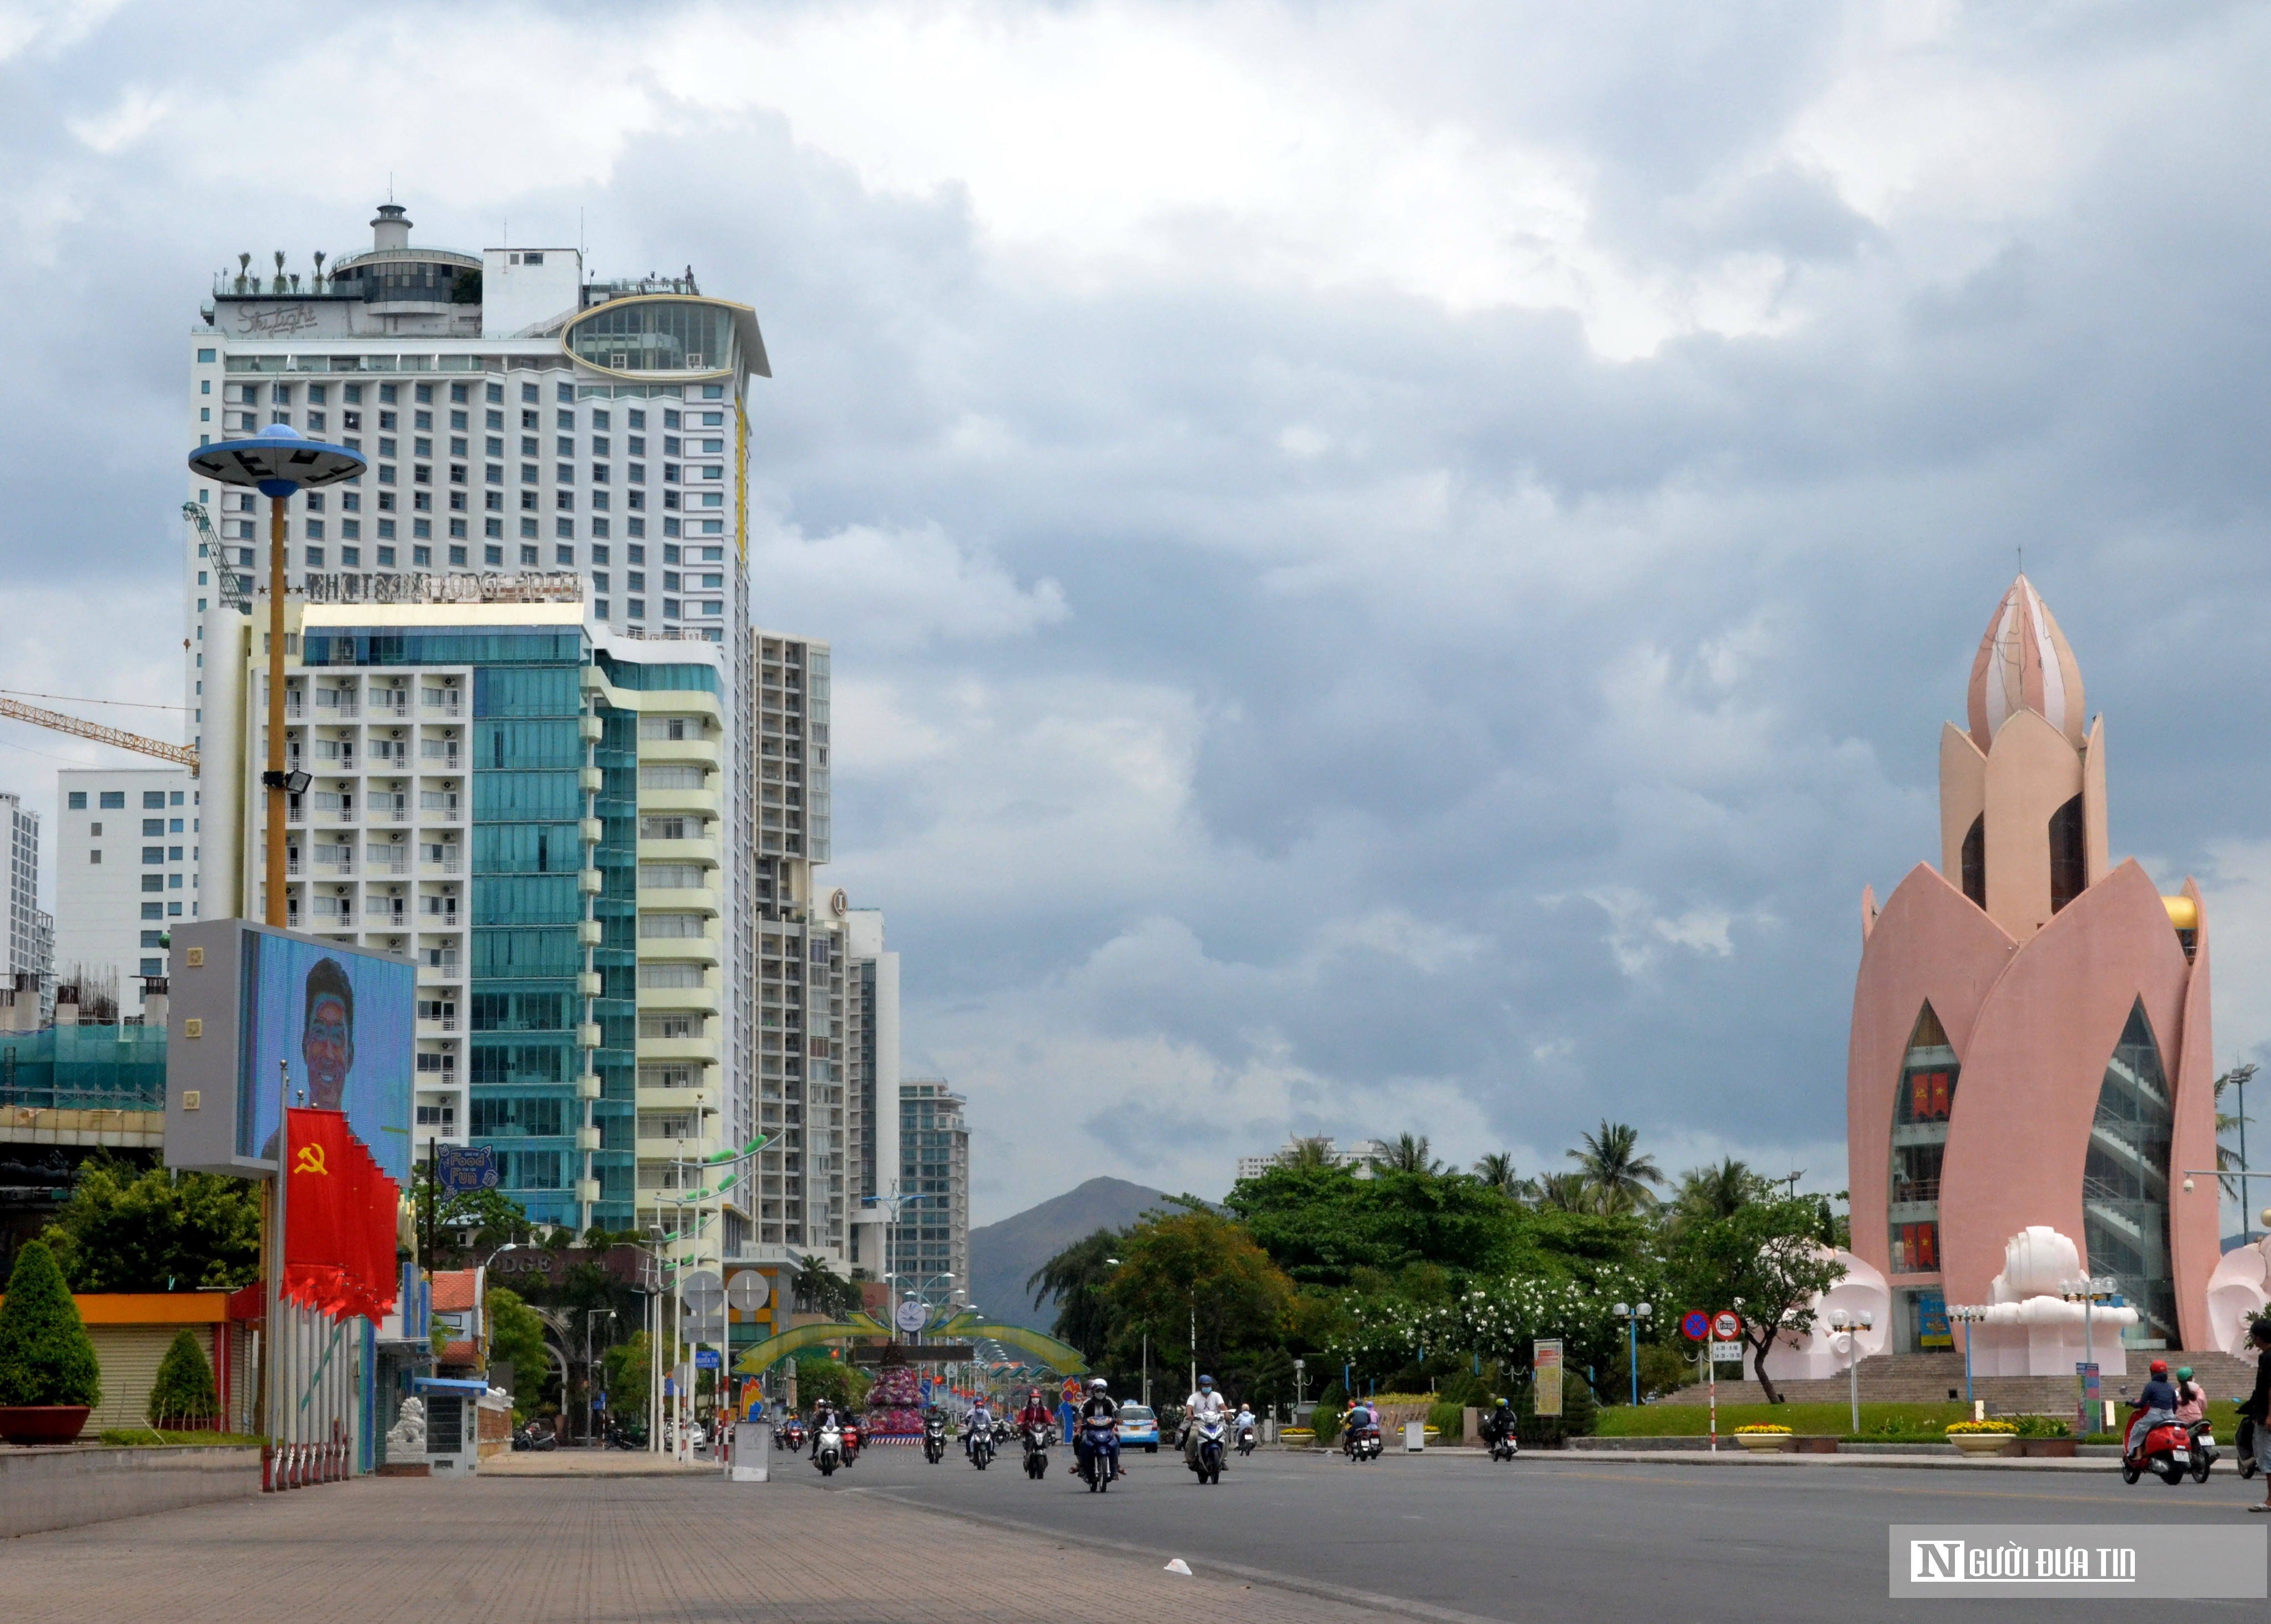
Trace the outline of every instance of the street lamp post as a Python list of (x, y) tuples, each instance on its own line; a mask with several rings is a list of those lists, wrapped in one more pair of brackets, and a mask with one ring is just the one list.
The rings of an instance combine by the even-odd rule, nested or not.
[(1861, 1431), (1858, 1391), (1858, 1369), (1861, 1353), (1859, 1336), (1873, 1325), (1873, 1313), (1865, 1310), (1850, 1315), (1841, 1309), (1831, 1309), (1828, 1315), (1829, 1324), (1847, 1343), (1850, 1417), (1853, 1433)]
[(1652, 1305), (1647, 1302), (1632, 1305), (1619, 1301), (1613, 1307), (1614, 1314), (1627, 1322), (1628, 1332), (1628, 1365), (1631, 1380), (1631, 1403), (1636, 1408), (1639, 1404), (1637, 1360), (1637, 1324), (1652, 1318)]
[(187, 458), (192, 470), (223, 485), (254, 488), (270, 499), (268, 693), (266, 709), (268, 739), (262, 782), (266, 790), (264, 922), (279, 929), (286, 927), (286, 828), (288, 795), (303, 790), (309, 778), (304, 771), (287, 774), (285, 729), (286, 572), (287, 502), (297, 493), (360, 477), (368, 465), (358, 451), (307, 438), (280, 422), (253, 437), (200, 447)]

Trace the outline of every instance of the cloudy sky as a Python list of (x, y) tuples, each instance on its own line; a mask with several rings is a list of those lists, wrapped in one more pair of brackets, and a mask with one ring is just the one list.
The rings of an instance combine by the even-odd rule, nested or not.
[[(1535, 1173), (1604, 1115), (1630, 1121), (1672, 1170), (1727, 1152), (1842, 1188), (1844, 1047), (1863, 883), (1884, 892), (1936, 846), (1936, 737), (2019, 553), (2074, 643), (2111, 747), (2112, 842), (2169, 884), (2200, 875), (2215, 926), (2218, 1062), (2271, 1054), (2271, 772), (2264, 759), (2271, 284), (2271, 11), (2224, 4), (879, 4), (261, 7), (256, 27), (172, 5), (0, 4), (1, 255), (16, 309), (0, 410), (17, 466), (0, 542), (10, 591), (0, 687), (146, 702), (177, 698), (179, 464), (188, 335), (212, 274), (239, 254), (353, 250), (390, 183), (428, 243), (587, 244), (599, 275), (679, 269), (759, 309), (777, 374), (755, 401), (753, 586), (763, 620), (836, 644), (839, 884), (886, 912), (905, 965), (908, 1071), (946, 1075), (971, 1095), (980, 1222), (1102, 1172), (1217, 1196), (1236, 1157), (1299, 1132), (1424, 1133), (1456, 1160), (1506, 1147)], [(47, 808), (72, 741), (7, 725), (0, 782)]]

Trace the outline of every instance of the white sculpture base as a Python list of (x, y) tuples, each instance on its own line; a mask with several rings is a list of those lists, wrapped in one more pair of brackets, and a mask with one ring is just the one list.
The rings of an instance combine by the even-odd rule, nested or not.
[[(2086, 1345), (2079, 1306), (2051, 1299), (2036, 1299), (2025, 1303), (1994, 1306), (2025, 1310), (2039, 1303), (2050, 1307), (2074, 1309), (2074, 1320), (2045, 1322), (1977, 1322), (1969, 1326), (1971, 1372), (1976, 1376), (2075, 1376), (2077, 1364), (2094, 1360), (2103, 1375), (2126, 1374), (2126, 1350), (2120, 1337), (2124, 1324), (2136, 1322), (2134, 1309), (2098, 1307), (2092, 1316), (2089, 1337)], [(1960, 1346), (1964, 1327), (1956, 1327)]]

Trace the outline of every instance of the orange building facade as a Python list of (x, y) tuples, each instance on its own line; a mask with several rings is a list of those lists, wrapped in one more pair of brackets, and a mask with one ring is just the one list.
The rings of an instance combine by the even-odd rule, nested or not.
[(1849, 1155), (1854, 1253), (1885, 1273), (1892, 1293), (1892, 1352), (1954, 1346), (1946, 1307), (2005, 1300), (1997, 1278), (2014, 1236), (2045, 1225), (2075, 1242), (2089, 1274), (2110, 1277), (2136, 1319), (2117, 1333), (2127, 1347), (2209, 1347), (2205, 1292), (2220, 1249), (2216, 1181), (2185, 1191), (2183, 1169), (2215, 1166), (2208, 926), (2196, 884), (2164, 898), (2136, 862), (2110, 858), (2104, 720), (2086, 721), (2082, 680), (2071, 648), (2023, 575), (1999, 603), (1973, 663), (1964, 727), (1946, 726), (1940, 747), (1941, 866), (1918, 863), (1880, 906), (1867, 890), (1849, 1054)]

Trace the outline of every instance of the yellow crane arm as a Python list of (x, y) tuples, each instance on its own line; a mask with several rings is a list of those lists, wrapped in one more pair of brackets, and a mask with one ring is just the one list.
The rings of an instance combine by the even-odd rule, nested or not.
[(26, 722), (160, 758), (197, 771), (200, 759), (194, 747), (176, 745), (0, 697), (0, 716)]

